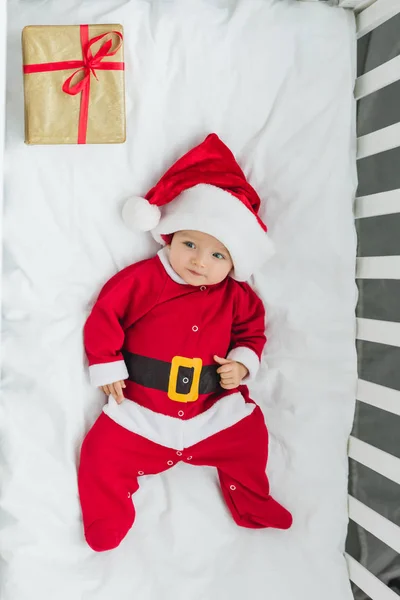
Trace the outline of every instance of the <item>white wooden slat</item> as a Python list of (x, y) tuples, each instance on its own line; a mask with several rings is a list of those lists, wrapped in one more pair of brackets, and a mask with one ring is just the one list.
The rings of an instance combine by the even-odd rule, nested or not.
[(396, 81), (400, 80), (400, 56), (398, 56), (361, 76), (356, 80), (355, 91), (355, 97), (357, 100), (368, 95), (393, 83)]
[(400, 256), (387, 256), (383, 257), (361, 257), (357, 258), (356, 267), (356, 277), (359, 279), (400, 279)]
[(349, 495), (348, 501), (349, 503), (349, 517), (359, 525), (365, 529), (395, 551), (400, 553), (400, 527), (393, 523), (353, 497)]
[(347, 553), (346, 556), (350, 579), (372, 599), (370, 600), (399, 600), (399, 596), (391, 590), (383, 583)]
[(400, 484), (400, 459), (385, 452), (350, 435), (349, 442), (348, 453), (349, 457), (373, 470), (396, 483)]
[(358, 0), (357, 4), (355, 5), (354, 10), (357, 12), (363, 10), (378, 0)]
[(359, 38), (365, 35), (386, 21), (400, 12), (400, 4), (399, 0), (376, 0), (378, 1), (358, 14), (356, 19), (357, 33), (357, 37)]
[(400, 391), (383, 386), (360, 379), (359, 378), (357, 388), (357, 400), (375, 407), (400, 416)]
[(356, 198), (355, 203), (355, 218), (365, 218), (382, 215), (396, 213), (400, 212), (400, 189), (389, 191)]
[(338, 6), (344, 8), (349, 8), (358, 11), (362, 10), (366, 8), (378, 0), (339, 0)]
[(394, 124), (365, 135), (358, 138), (357, 143), (357, 160), (380, 153), (400, 146), (400, 122), (395, 124)]
[(375, 319), (357, 318), (357, 339), (395, 346), (400, 346), (400, 323), (389, 321), (383, 321)]

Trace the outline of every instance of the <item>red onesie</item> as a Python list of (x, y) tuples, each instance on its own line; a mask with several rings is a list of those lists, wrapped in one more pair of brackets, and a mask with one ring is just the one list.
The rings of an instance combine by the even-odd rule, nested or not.
[(95, 387), (126, 379), (125, 400), (120, 406), (110, 397), (100, 416), (85, 438), (82, 448), (79, 472), (79, 487), (85, 533), (88, 544), (96, 551), (110, 550), (120, 543), (134, 522), (135, 512), (131, 496), (139, 487), (139, 476), (163, 472), (181, 461), (217, 467), (223, 495), (237, 525), (253, 528), (273, 527), (285, 529), (291, 526), (291, 514), (270, 496), (266, 468), (268, 449), (268, 434), (261, 410), (249, 396), (246, 385), (228, 392), (220, 387), (213, 355), (224, 356), (243, 363), (249, 371), (248, 381), (256, 376), (265, 342), (265, 315), (262, 302), (248, 284), (228, 278), (216, 285), (196, 287), (188, 285), (171, 269), (165, 249), (155, 257), (135, 264), (115, 275), (104, 287), (85, 325), (84, 338), (92, 383)]

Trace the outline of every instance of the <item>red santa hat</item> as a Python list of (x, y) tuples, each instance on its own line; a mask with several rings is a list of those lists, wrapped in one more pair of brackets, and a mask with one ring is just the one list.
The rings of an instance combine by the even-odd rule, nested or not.
[(246, 281), (274, 253), (273, 246), (267, 234), (267, 228), (259, 216), (260, 198), (248, 181), (228, 147), (214, 134), (209, 134), (201, 144), (192, 149), (183, 156), (165, 173), (154, 187), (143, 197), (136, 196), (127, 200), (123, 208), (123, 220), (131, 229), (151, 232), (156, 241), (164, 245), (172, 233), (184, 230), (195, 230), (204, 232), (216, 238), (226, 246), (230, 253), (234, 264), (234, 271), (232, 275), (237, 281)]

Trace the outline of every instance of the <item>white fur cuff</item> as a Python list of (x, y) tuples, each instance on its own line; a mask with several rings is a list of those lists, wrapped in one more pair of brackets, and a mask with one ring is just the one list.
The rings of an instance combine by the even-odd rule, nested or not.
[(91, 384), (97, 387), (110, 384), (120, 380), (124, 380), (128, 378), (128, 372), (124, 360), (120, 360), (118, 361), (93, 365), (89, 367), (89, 373)]
[(255, 379), (260, 366), (260, 362), (258, 357), (256, 353), (252, 350), (246, 347), (242, 346), (241, 347), (237, 347), (231, 350), (228, 355), (227, 358), (234, 361), (242, 363), (248, 370), (249, 374), (244, 378), (243, 382), (246, 383), (250, 382)]

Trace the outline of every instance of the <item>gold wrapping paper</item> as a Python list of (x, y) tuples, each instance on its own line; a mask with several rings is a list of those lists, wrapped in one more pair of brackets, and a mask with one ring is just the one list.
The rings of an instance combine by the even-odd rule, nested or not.
[[(63, 70), (24, 74), (25, 128), (25, 143), (30, 144), (77, 144), (81, 96), (81, 92), (74, 96), (66, 93), (62, 90), (63, 83), (76, 69)], [(122, 143), (126, 140), (125, 125), (125, 82), (123, 70), (104, 70), (96, 69), (97, 79), (91, 74), (86, 143)], [(23, 29), (22, 38), (23, 61), (24, 65), (39, 63), (46, 63), (73, 60), (82, 60), (82, 51), (79, 26), (28, 26)], [(111, 24), (109, 25), (89, 25), (89, 39), (114, 30), (123, 34), (122, 25)], [(103, 62), (123, 62), (123, 43), (114, 56), (104, 58)], [(94, 54), (107, 38), (103, 38), (91, 48)]]

